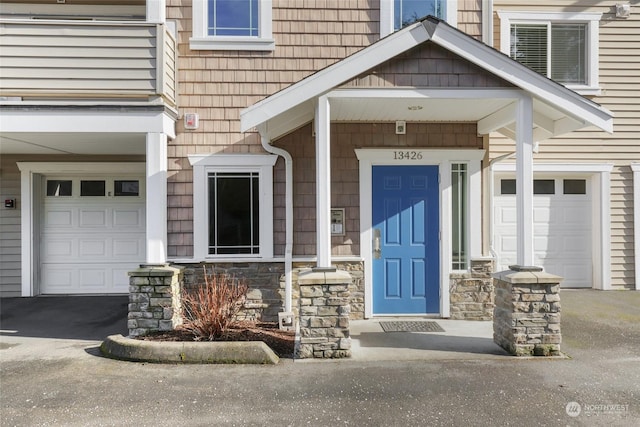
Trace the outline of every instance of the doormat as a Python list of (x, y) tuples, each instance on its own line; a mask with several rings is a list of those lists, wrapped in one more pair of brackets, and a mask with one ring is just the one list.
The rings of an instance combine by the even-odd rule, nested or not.
[(384, 331), (385, 332), (445, 332), (443, 328), (435, 321), (381, 321), (380, 324)]

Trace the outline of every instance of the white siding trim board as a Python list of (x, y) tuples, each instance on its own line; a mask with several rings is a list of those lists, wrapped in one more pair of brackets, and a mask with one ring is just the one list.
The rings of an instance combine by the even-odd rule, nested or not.
[(633, 172), (633, 196), (634, 204), (633, 202), (634, 232), (634, 248), (635, 270), (635, 290), (640, 291), (640, 163), (632, 163), (631, 168)]

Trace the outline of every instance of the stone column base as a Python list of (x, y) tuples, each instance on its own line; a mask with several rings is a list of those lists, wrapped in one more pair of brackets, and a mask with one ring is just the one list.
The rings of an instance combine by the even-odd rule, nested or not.
[(351, 356), (351, 342), (349, 329), (350, 299), (349, 287), (352, 280), (349, 272), (332, 270), (310, 270), (299, 274), (300, 296), (300, 344), (297, 354), (297, 358), (343, 358)]
[(541, 267), (532, 267), (510, 266), (511, 269), (493, 274), (495, 285), (494, 335), (494, 341), (511, 354), (518, 356), (560, 356), (561, 333), (560, 324), (560, 283), (563, 278), (542, 271)]

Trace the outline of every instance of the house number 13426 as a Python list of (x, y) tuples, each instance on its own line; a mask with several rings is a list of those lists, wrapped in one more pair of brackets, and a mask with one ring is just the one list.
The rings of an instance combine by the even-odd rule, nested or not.
[(422, 152), (416, 151), (394, 151), (394, 160), (419, 160), (423, 159), (423, 155)]

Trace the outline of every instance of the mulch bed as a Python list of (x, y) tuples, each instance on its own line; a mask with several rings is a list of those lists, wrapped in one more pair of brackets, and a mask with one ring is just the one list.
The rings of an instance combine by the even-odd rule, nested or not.
[[(292, 358), (294, 353), (295, 339), (295, 332), (280, 330), (277, 323), (273, 322), (237, 322), (228, 329), (225, 334), (219, 341), (264, 341), (279, 357), (286, 358)], [(173, 330), (175, 331), (159, 332), (150, 334), (145, 336), (137, 337), (137, 339), (152, 341), (198, 341), (194, 335), (186, 331), (180, 330)]]

